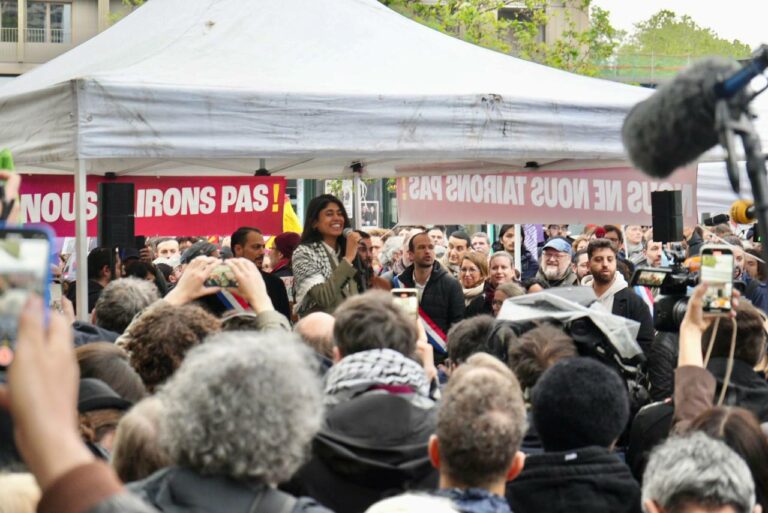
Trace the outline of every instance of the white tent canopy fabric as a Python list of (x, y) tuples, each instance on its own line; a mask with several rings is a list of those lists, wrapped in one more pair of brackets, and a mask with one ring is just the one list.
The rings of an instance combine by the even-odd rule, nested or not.
[(184, 174), (209, 172), (252, 173), (262, 157), (274, 174), (306, 178), (340, 176), (356, 160), (365, 163), (367, 176), (393, 176), (397, 170), (421, 173), (439, 163), (462, 161), (462, 170), (518, 170), (528, 162), (559, 169), (575, 169), (625, 161), (619, 130), (627, 110), (650, 92), (640, 88), (571, 74), (473, 46), (416, 23), (371, 0), (153, 0), (102, 34), (0, 88), (0, 138), (26, 170), (72, 172), (75, 161), (82, 160), (88, 173), (149, 174)]

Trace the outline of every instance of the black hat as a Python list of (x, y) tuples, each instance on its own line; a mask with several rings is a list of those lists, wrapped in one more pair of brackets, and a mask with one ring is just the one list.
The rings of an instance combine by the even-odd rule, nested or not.
[(79, 384), (78, 409), (79, 413), (84, 413), (95, 410), (108, 409), (127, 410), (131, 408), (133, 403), (124, 399), (103, 381), (93, 378), (82, 378)]
[(629, 419), (629, 403), (626, 385), (616, 371), (595, 359), (584, 357), (574, 357), (562, 360), (546, 371), (538, 381), (532, 392), (533, 422), (546, 451), (566, 451), (592, 446), (608, 447), (616, 441), (626, 426)]
[(200, 241), (195, 243), (186, 250), (184, 252), (181, 257), (180, 262), (182, 264), (189, 264), (194, 259), (200, 256), (212, 256), (218, 249), (216, 245), (205, 241)]

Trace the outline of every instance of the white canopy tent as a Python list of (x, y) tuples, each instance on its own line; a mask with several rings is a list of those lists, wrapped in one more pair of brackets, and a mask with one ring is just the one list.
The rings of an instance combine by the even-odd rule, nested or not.
[[(75, 173), (79, 260), (85, 261), (85, 175), (112, 171), (119, 175), (149, 175), (252, 174), (263, 158), (272, 174), (301, 178), (352, 176), (351, 163), (362, 162), (367, 176), (392, 176), (401, 173), (515, 172), (529, 163), (544, 169), (579, 169), (626, 163), (619, 131), (628, 108), (649, 94), (649, 90), (570, 74), (467, 44), (404, 18), (372, 0), (153, 0), (102, 34), (0, 88), (0, 142), (13, 150), (17, 165), (25, 171)], [(78, 281), (85, 282), (84, 265), (78, 273)]]

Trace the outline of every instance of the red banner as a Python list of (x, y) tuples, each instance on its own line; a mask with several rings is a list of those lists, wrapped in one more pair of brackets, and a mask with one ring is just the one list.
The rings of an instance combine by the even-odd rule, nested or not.
[[(108, 180), (100, 176), (89, 176), (87, 182), (87, 204), (88, 236), (97, 236), (98, 222), (98, 185), (102, 182), (134, 183), (135, 187), (135, 234), (150, 236), (184, 236), (229, 234), (241, 226), (253, 226), (268, 234), (279, 234), (282, 230), (283, 204), (286, 182), (282, 177), (133, 177)], [(23, 175), (20, 202), (24, 222), (50, 224), (59, 237), (75, 236), (75, 223), (74, 177), (61, 175)]]

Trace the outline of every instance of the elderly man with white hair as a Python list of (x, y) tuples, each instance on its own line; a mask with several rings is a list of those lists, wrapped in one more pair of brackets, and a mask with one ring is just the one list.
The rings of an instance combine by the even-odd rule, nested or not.
[(215, 335), (190, 351), (176, 373), (158, 393), (163, 410), (159, 420), (159, 444), (175, 466), (159, 471), (148, 478), (130, 485), (131, 490), (162, 512), (187, 513), (272, 513), (276, 512), (329, 513), (309, 498), (297, 498), (275, 489), (277, 484), (290, 478), (307, 456), (310, 442), (320, 427), (323, 414), (321, 385), (313, 365), (312, 352), (293, 335), (282, 333), (233, 332)]

